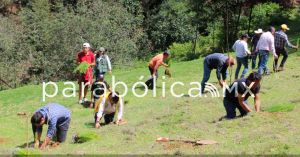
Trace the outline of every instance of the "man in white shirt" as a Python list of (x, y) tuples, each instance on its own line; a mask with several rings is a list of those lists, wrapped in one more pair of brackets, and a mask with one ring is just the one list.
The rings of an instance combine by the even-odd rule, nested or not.
[(241, 38), (234, 43), (233, 47), (232, 47), (236, 54), (237, 66), (237, 68), (235, 74), (235, 78), (237, 81), (239, 73), (240, 70), (242, 65), (244, 66), (244, 69), (242, 73), (241, 78), (244, 78), (248, 71), (249, 66), (248, 61), (248, 55), (250, 55), (251, 54), (248, 48), (248, 46), (247, 42), (249, 38), (250, 37), (246, 34), (245, 34), (241, 36)]
[(259, 54), (260, 62), (258, 70), (259, 75), (260, 73), (261, 75), (263, 70), (265, 75), (269, 75), (269, 72), (267, 66), (268, 61), (269, 57), (269, 53), (270, 51), (272, 52), (275, 59), (278, 58), (278, 57), (275, 50), (275, 44), (274, 39), (275, 29), (274, 27), (270, 27), (268, 31), (262, 34), (257, 44), (256, 50)]

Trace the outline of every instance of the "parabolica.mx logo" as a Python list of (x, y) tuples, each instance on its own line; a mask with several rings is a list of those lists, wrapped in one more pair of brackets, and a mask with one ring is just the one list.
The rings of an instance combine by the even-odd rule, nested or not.
[[(166, 86), (165, 77), (162, 77), (162, 81), (160, 85), (159, 83), (160, 89), (156, 88), (157, 86), (156, 78), (153, 78), (153, 84), (154, 86), (152, 90), (149, 90), (148, 86), (143, 82), (144, 76), (141, 76), (138, 81), (133, 84), (130, 82), (131, 88), (129, 91), (129, 86), (125, 82), (121, 81), (116, 81), (115, 76), (112, 76), (111, 86), (110, 91), (115, 92), (117, 88), (119, 92), (120, 91), (124, 91), (122, 93), (118, 92), (120, 97), (125, 97), (130, 91), (135, 97), (140, 98), (145, 97), (151, 93), (153, 98), (158, 96), (158, 89), (161, 92), (159, 96), (166, 97), (166, 93), (169, 92), (172, 97), (179, 98), (186, 97), (186, 96), (195, 98), (200, 97), (204, 97), (204, 98), (208, 97), (217, 98), (221, 96), (220, 91), (223, 91), (223, 97), (225, 97), (226, 91), (231, 92), (235, 92), (237, 97), (237, 82), (235, 82), (229, 87), (226, 83), (223, 87), (222, 90), (217, 88), (214, 84), (210, 83), (205, 83), (205, 93), (201, 92), (201, 82), (192, 82), (186, 83), (178, 81), (174, 82), (167, 88)], [(50, 82), (42, 82), (42, 101), (46, 101), (46, 98), (51, 98), (55, 97), (59, 94), (59, 90), (61, 90), (61, 94), (66, 98), (76, 97), (76, 93), (77, 87), (75, 82), (63, 82), (63, 89), (59, 89), (59, 88), (56, 82)], [(101, 90), (105, 92), (102, 95), (105, 95), (107, 91), (106, 85), (102, 82), (98, 82), (95, 84), (100, 84), (103, 86), (100, 88), (95, 88), (92, 94), (96, 97), (100, 97), (101, 95), (97, 95), (97, 90)], [(254, 83), (249, 85), (243, 84), (246, 89), (245, 93), (242, 95), (245, 96), (248, 92), (253, 98), (254, 96), (250, 89)], [(81, 82), (81, 88), (84, 89), (92, 84)], [(78, 90), (82, 93), (77, 93), (83, 95), (84, 90)], [(189, 86), (188, 90), (184, 91), (183, 89), (187, 89), (185, 88)]]
[[(210, 83), (205, 83), (205, 91), (209, 91), (207, 92), (210, 93), (211, 97), (220, 97), (220, 94), (216, 86)], [(205, 96), (207, 97), (206, 94)]]

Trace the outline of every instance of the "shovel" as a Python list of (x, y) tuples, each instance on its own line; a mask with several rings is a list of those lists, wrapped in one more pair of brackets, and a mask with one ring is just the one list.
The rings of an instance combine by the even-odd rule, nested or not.
[(156, 142), (176, 142), (191, 143), (197, 145), (210, 145), (217, 144), (217, 142), (213, 140), (188, 140), (174, 139), (170, 139), (166, 137), (160, 137), (156, 139)]

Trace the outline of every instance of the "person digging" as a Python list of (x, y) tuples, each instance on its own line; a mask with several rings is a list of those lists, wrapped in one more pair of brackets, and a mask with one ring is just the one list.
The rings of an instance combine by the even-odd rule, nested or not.
[(168, 66), (165, 62), (169, 57), (170, 56), (170, 52), (167, 50), (160, 54), (159, 54), (152, 58), (150, 62), (149, 63), (148, 67), (151, 75), (150, 78), (144, 83), (147, 85), (148, 89), (153, 89), (154, 87), (154, 77), (157, 81), (158, 75), (158, 69), (162, 64), (166, 69), (165, 74), (170, 76), (170, 72), (171, 71), (167, 70)]
[[(50, 144), (52, 138), (53, 140), (55, 136), (56, 138), (56, 144), (63, 143), (66, 139), (67, 134), (69, 127), (69, 126), (71, 119), (71, 114), (69, 110), (63, 106), (59, 104), (55, 103), (49, 103), (36, 111), (31, 118), (32, 129), (34, 137), (34, 147), (37, 148), (43, 149), (48, 145)], [(44, 124), (48, 125), (48, 129), (46, 137), (44, 141), (40, 147), (38, 146), (40, 145), (43, 126)]]
[(122, 120), (124, 107), (123, 102), (121, 97), (119, 97), (119, 93), (117, 92), (108, 92), (107, 94), (100, 97), (97, 101), (95, 105), (95, 113), (94, 117), (95, 121), (95, 128), (100, 128), (101, 126), (100, 122), (103, 116), (104, 118), (105, 124), (109, 124), (113, 122), (115, 115), (116, 111), (118, 113), (116, 122), (114, 122), (118, 125), (124, 123), (123, 118)]
[(221, 87), (223, 87), (224, 84), (226, 84), (226, 80), (228, 73), (228, 69), (229, 65), (230, 67), (234, 65), (235, 63), (235, 62), (234, 58), (226, 56), (225, 54), (219, 53), (214, 53), (205, 57), (204, 62), (204, 67), (203, 78), (201, 82), (201, 93), (204, 93), (205, 87), (206, 84), (210, 77), (211, 71), (214, 69), (216, 69), (217, 78)]
[(243, 78), (235, 81), (234, 83), (230, 85), (230, 89), (233, 87), (231, 86), (238, 85), (234, 87), (238, 89), (236, 90), (226, 90), (225, 96), (223, 100), (223, 102), (226, 112), (226, 116), (224, 117), (228, 119), (232, 119), (236, 118), (236, 109), (238, 109), (240, 113), (240, 117), (246, 116), (249, 112), (252, 112), (252, 109), (248, 106), (247, 99), (251, 96), (255, 97), (254, 98), (254, 102), (255, 110), (260, 113), (260, 98), (259, 94), (260, 90), (260, 84), (262, 77), (258, 72), (252, 72), (247, 78)]

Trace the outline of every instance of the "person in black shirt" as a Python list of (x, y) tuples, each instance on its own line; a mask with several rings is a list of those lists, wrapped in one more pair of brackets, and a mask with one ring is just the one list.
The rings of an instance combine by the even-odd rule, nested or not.
[(223, 101), (226, 112), (226, 118), (231, 119), (235, 118), (236, 116), (236, 107), (239, 111), (241, 117), (247, 115), (248, 112), (252, 112), (251, 108), (247, 105), (247, 100), (250, 96), (254, 97), (255, 107), (255, 109), (258, 113), (260, 110), (260, 96), (259, 96), (261, 76), (258, 72), (252, 72), (245, 80), (245, 78), (237, 80), (232, 84), (230, 86), (230, 90), (226, 90), (225, 96)]
[(104, 76), (102, 73), (92, 85), (91, 90), (92, 92), (91, 97), (91, 101), (90, 108), (94, 108), (95, 104), (95, 103), (99, 98), (101, 96), (106, 93), (105, 92), (106, 90), (110, 91), (110, 87), (106, 81), (104, 80)]

